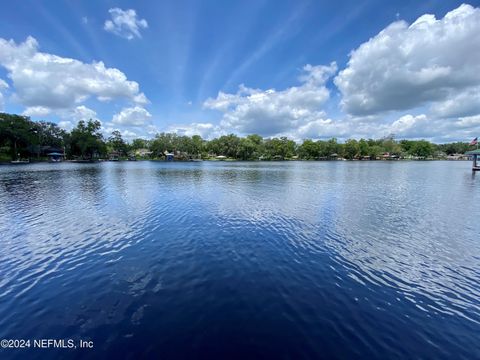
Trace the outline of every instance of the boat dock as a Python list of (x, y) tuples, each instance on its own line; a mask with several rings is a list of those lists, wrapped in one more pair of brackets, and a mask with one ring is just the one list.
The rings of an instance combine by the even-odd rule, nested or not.
[(478, 157), (480, 154), (480, 149), (476, 149), (476, 150), (466, 152), (465, 155), (473, 156), (472, 157), (473, 161), (472, 166), (472, 171), (480, 171), (480, 166), (477, 162)]

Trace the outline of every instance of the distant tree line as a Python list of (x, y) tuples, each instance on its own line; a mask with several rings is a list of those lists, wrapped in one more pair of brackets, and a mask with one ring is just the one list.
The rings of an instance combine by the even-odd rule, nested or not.
[(162, 158), (165, 153), (173, 153), (180, 158), (207, 158), (219, 156), (241, 160), (269, 160), (292, 159), (314, 160), (338, 158), (353, 159), (403, 158), (439, 158), (454, 154), (462, 154), (473, 148), (468, 143), (458, 142), (443, 144), (435, 144), (425, 140), (395, 140), (393, 136), (380, 139), (350, 139), (341, 144), (334, 138), (327, 140), (316, 140), (306, 139), (300, 144), (286, 137), (274, 138), (264, 138), (255, 134), (242, 137), (232, 134), (226, 135), (210, 140), (202, 139), (200, 135), (182, 136), (175, 133), (159, 133), (151, 141), (139, 138), (129, 142), (125, 141), (119, 131), (113, 131), (110, 137), (102, 135), (100, 122), (95, 120), (79, 121), (74, 129), (69, 132), (59, 128), (57, 124), (43, 121), (36, 122), (25, 116), (0, 113), (0, 162), (18, 158), (44, 158), (50, 151), (65, 152), (66, 158), (80, 158), (84, 159), (105, 158), (114, 153), (119, 157), (133, 156), (135, 154), (151, 158)]

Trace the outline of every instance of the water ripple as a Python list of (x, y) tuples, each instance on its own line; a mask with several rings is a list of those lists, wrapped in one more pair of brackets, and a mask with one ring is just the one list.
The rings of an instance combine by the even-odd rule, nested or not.
[(480, 182), (469, 174), (465, 163), (439, 162), (386, 162), (194, 163), (122, 162), (95, 164), (38, 164), (22, 167), (0, 167), (0, 338), (82, 337), (94, 339), (104, 357), (203, 357), (385, 358), (472, 358), (480, 353), (480, 272), (479, 217)]

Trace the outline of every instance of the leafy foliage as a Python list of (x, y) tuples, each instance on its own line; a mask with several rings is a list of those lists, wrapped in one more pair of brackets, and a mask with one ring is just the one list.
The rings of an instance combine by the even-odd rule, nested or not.
[(71, 156), (79, 156), (84, 159), (90, 159), (104, 156), (107, 150), (105, 142), (101, 133), (101, 123), (97, 120), (89, 120), (88, 122), (80, 121), (70, 134), (68, 143), (69, 145), (67, 153)]
[(173, 153), (180, 158), (207, 158), (221, 155), (229, 158), (243, 160), (276, 160), (297, 158), (307, 160), (329, 159), (340, 157), (348, 159), (369, 159), (406, 157), (407, 158), (431, 158), (464, 153), (473, 148), (467, 143), (459, 142), (437, 145), (425, 140), (405, 140), (397, 141), (391, 136), (380, 139), (349, 139), (340, 144), (336, 138), (320, 140), (305, 139), (300, 145), (285, 137), (265, 139), (256, 134), (240, 137), (234, 134), (224, 135), (208, 141), (197, 135), (191, 136), (181, 136), (174, 133), (159, 133), (152, 140), (134, 139), (129, 143), (124, 140), (120, 131), (115, 131), (105, 140), (101, 131), (101, 122), (92, 120), (79, 122), (70, 134), (53, 123), (45, 122), (35, 122), (24, 116), (0, 113), (0, 160), (46, 155), (45, 148), (64, 148), (69, 158), (76, 157), (87, 159), (105, 156), (114, 151), (123, 157), (131, 154), (140, 149), (151, 151), (154, 158), (162, 158), (165, 152)]
[(123, 139), (120, 131), (116, 130), (114, 130), (108, 139), (108, 143), (107, 144), (110, 151), (114, 151), (118, 153), (121, 156), (126, 156), (129, 148), (128, 145)]

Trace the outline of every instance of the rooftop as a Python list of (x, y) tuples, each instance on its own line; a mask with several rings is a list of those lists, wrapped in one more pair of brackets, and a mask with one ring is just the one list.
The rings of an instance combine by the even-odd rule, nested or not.
[(469, 151), (464, 154), (466, 155), (480, 155), (480, 149), (476, 149), (476, 150)]

